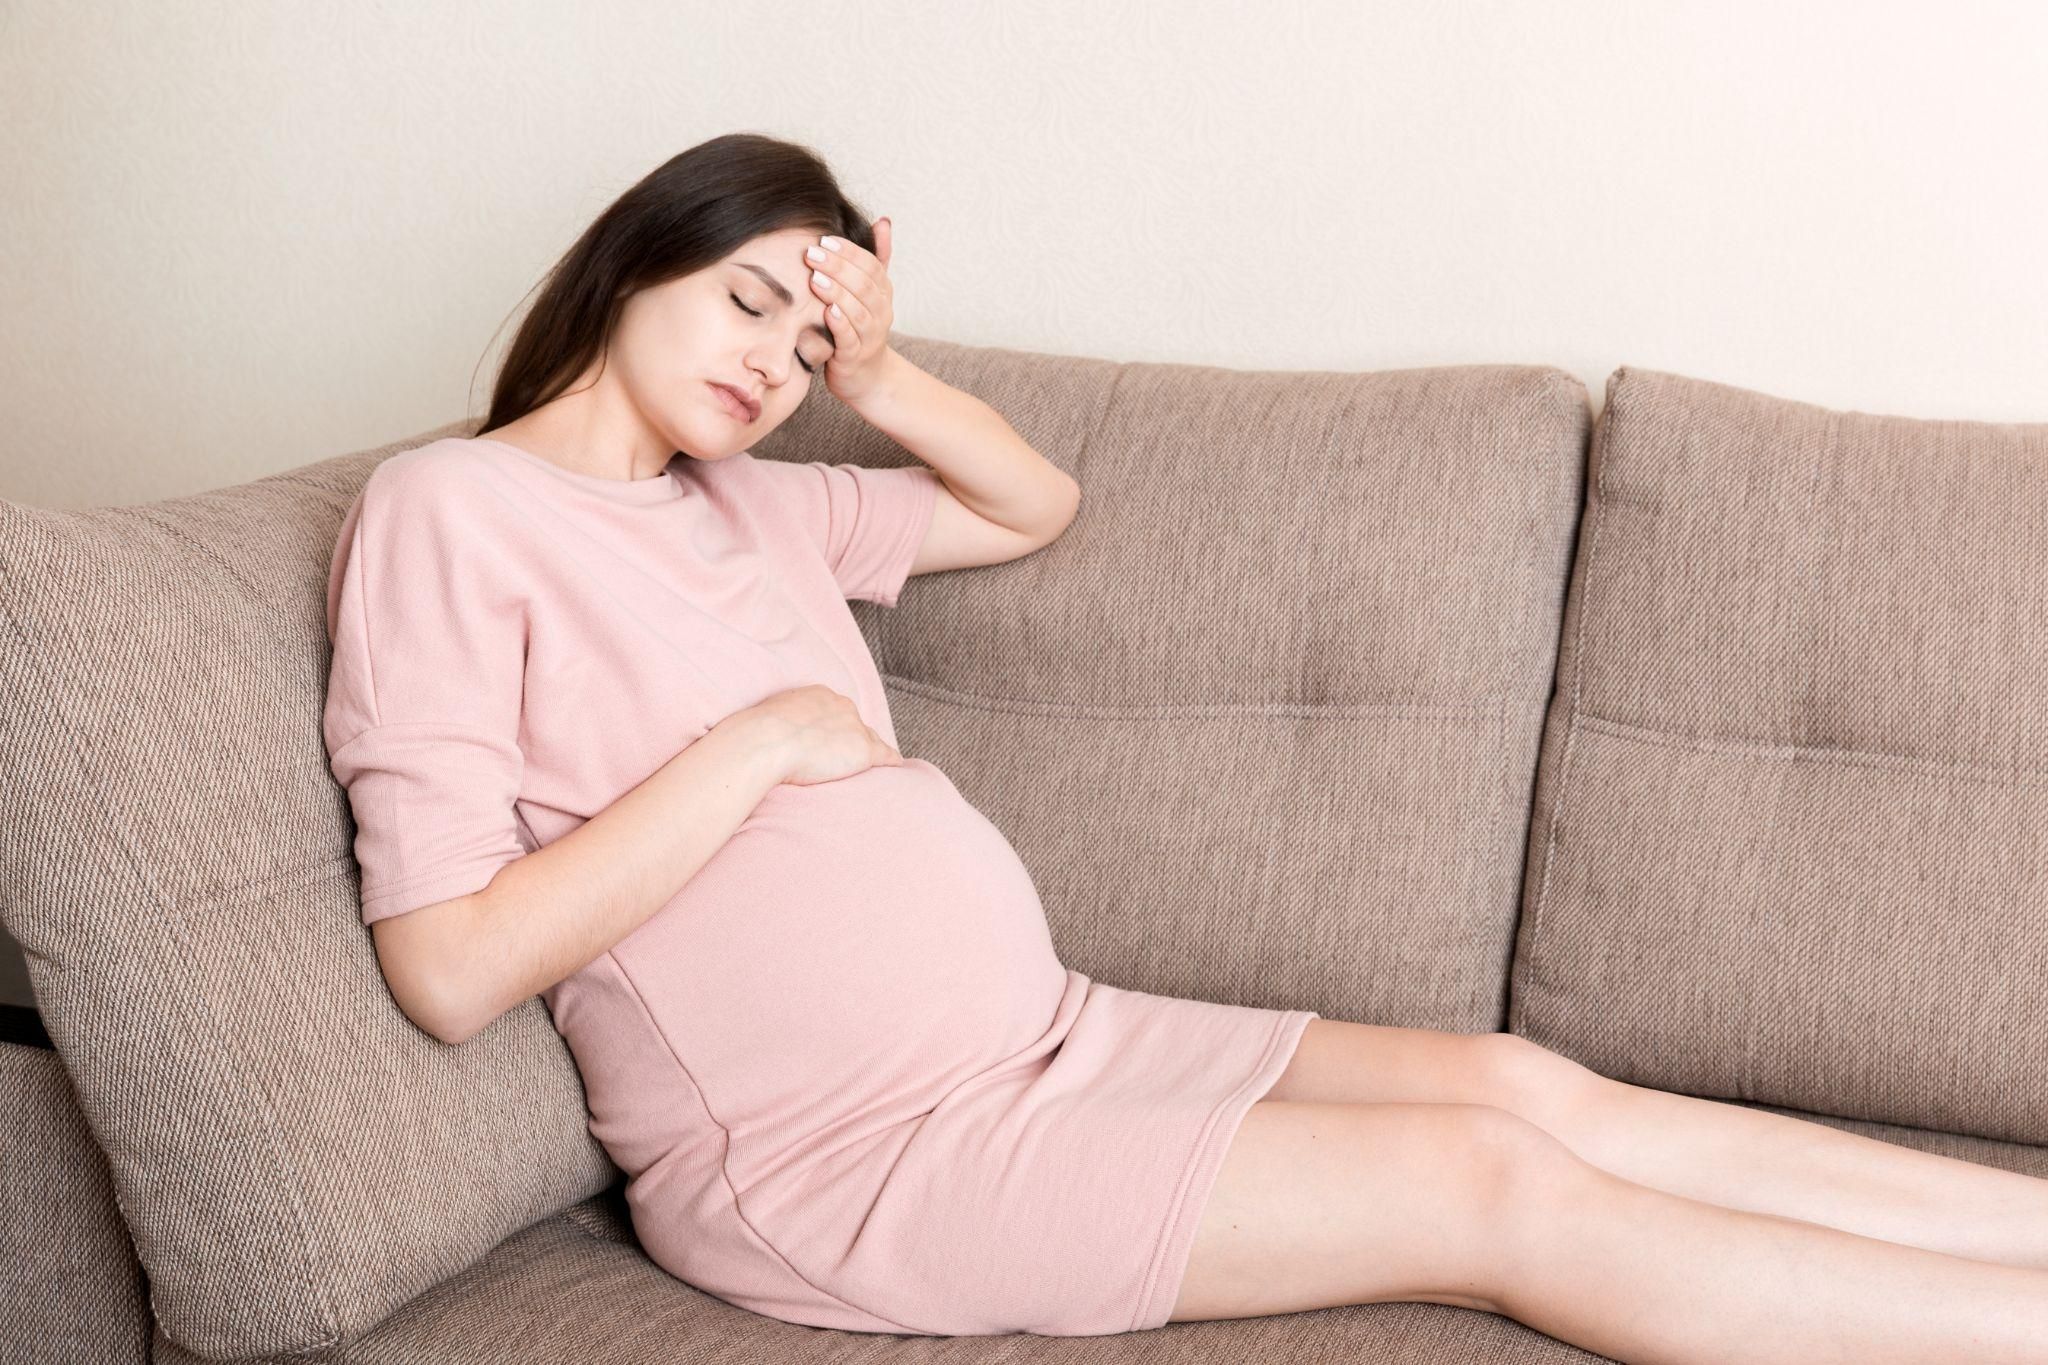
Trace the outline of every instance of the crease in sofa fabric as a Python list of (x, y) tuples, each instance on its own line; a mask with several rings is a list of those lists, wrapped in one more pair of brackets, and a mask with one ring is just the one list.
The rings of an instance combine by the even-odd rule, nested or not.
[[(1621, 368), (1609, 377), (1602, 414), (1589, 455), (1592, 478), (1593, 525), (1589, 534), (1572, 643), (1572, 673), (1568, 714), (1556, 785), (1550, 796), (1548, 826), (1545, 834), (1543, 867), (1534, 901), (1524, 909), (1528, 924), (1525, 945), (1518, 954), (1524, 964), (1524, 979), (1538, 960), (1537, 947), (1556, 861), (1556, 847), (1571, 786), (1580, 722), (1580, 709), (1585, 668), (1585, 643), (1590, 607), (1594, 599), (1598, 543), (1607, 514), (1607, 452), (1618, 417), (1613, 401)], [(1508, 985), (1514, 999), (1509, 1011), (1513, 1033), (1526, 1033), (1527, 990), (1515, 990), (1512, 978)]]

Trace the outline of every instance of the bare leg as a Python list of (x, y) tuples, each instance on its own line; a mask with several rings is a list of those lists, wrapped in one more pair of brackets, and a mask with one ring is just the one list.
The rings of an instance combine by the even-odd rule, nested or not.
[(1851, 1134), (1820, 1123), (1634, 1085), (1607, 1078), (1526, 1038), (1506, 1033), (1463, 1034), (1316, 1019), (1269, 1099), (1324, 1103), (1480, 1103), (1506, 1109), (1551, 1132), (1586, 1161), (1639, 1184), (1746, 1211), (1778, 1214), (1921, 1248), (2012, 1266), (2048, 1268), (2048, 1180)]
[(1203, 1218), (1170, 1321), (1246, 1317), (1368, 1302), (1430, 1301), (1501, 1313), (1542, 1332), (1633, 1365), (1832, 1365), (1902, 1365), (1969, 1360), (1974, 1365), (2042, 1365), (2048, 1352), (2048, 1273), (1949, 1256), (1774, 1215), (1735, 1210), (1638, 1185), (1591, 1166), (1543, 1128), (1506, 1110), (1483, 1104), (1266, 1102), (1255, 1103), (1232, 1142)]
[(1615, 1081), (1582, 1069), (1580, 1079), (1518, 1108), (1589, 1163), (1638, 1184), (1735, 1209), (1781, 1215), (1902, 1244), (2010, 1266), (2048, 1269), (2048, 1180), (1901, 1146), (1792, 1117)]
[(2048, 1273), (1959, 1258), (1771, 1214), (1738, 1211), (1638, 1185), (1588, 1166), (1582, 1179), (1565, 1178), (1551, 1196), (1534, 1199), (1517, 1225), (1521, 1257), (1496, 1294), (1504, 1312), (1528, 1326), (1633, 1365), (1721, 1365), (1734, 1361), (1773, 1365), (1909, 1365), (1966, 1360), (1976, 1365), (2039, 1365), (2048, 1360)]

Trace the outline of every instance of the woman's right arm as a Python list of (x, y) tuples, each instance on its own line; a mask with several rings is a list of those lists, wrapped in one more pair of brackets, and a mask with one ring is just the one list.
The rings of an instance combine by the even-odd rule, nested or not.
[(781, 729), (743, 711), (716, 724), (629, 791), (572, 831), (507, 863), (481, 891), (372, 924), (380, 966), (400, 1007), (422, 1028), (446, 1043), (463, 1043), (514, 1005), (577, 972), (644, 922), (722, 847), (788, 769), (788, 747)]
[(861, 721), (853, 701), (819, 684), (783, 691), (721, 720), (637, 785), (574, 830), (505, 864), (480, 891), (372, 923), (381, 968), (399, 1005), (420, 1027), (445, 1042), (459, 1045), (513, 1006), (574, 974), (644, 923), (722, 848), (763, 798), (778, 783), (836, 780), (875, 764), (900, 764), (901, 756)]
[(329, 575), (326, 622), (333, 647), (321, 735), (354, 817), (363, 912), (393, 1001), (425, 1032), (455, 1044), (481, 1031), (504, 1011), (584, 968), (654, 914), (725, 844), (774, 785), (828, 781), (901, 758), (864, 723), (853, 700), (819, 683), (787, 689), (722, 718), (636, 786), (568, 833), (530, 850), (515, 808), (527, 776), (521, 747), (532, 604), (520, 539), (531, 531), (495, 515), (499, 500), (474, 496), (474, 471), (424, 446), (379, 464), (343, 521)]

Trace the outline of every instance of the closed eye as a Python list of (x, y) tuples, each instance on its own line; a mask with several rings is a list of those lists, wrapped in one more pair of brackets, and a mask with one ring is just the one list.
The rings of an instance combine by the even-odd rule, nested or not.
[[(729, 298), (744, 312), (753, 317), (765, 316), (760, 312), (750, 308), (741, 301), (737, 296), (729, 292)], [(806, 374), (812, 375), (816, 373), (815, 368), (805, 361), (799, 352), (796, 356), (797, 362)]]

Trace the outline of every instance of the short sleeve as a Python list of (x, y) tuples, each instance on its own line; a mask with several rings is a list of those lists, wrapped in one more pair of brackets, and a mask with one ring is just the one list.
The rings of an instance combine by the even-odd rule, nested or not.
[(936, 471), (920, 462), (896, 467), (872, 467), (846, 463), (780, 461), (755, 457), (755, 464), (768, 480), (773, 493), (787, 502), (824, 558), (845, 596), (893, 608), (932, 520), (940, 479)]
[(518, 740), (523, 696), (526, 616), (505, 568), (513, 549), (494, 540), (476, 509), (490, 500), (460, 481), (481, 477), (470, 465), (430, 472), (408, 451), (378, 467), (343, 522), (329, 574), (327, 620), (333, 650), (322, 726), (332, 770), (347, 792), (355, 823), (355, 854), (361, 869), (362, 920), (366, 924), (482, 889), (508, 863), (530, 849), (515, 807), (525, 764)]

